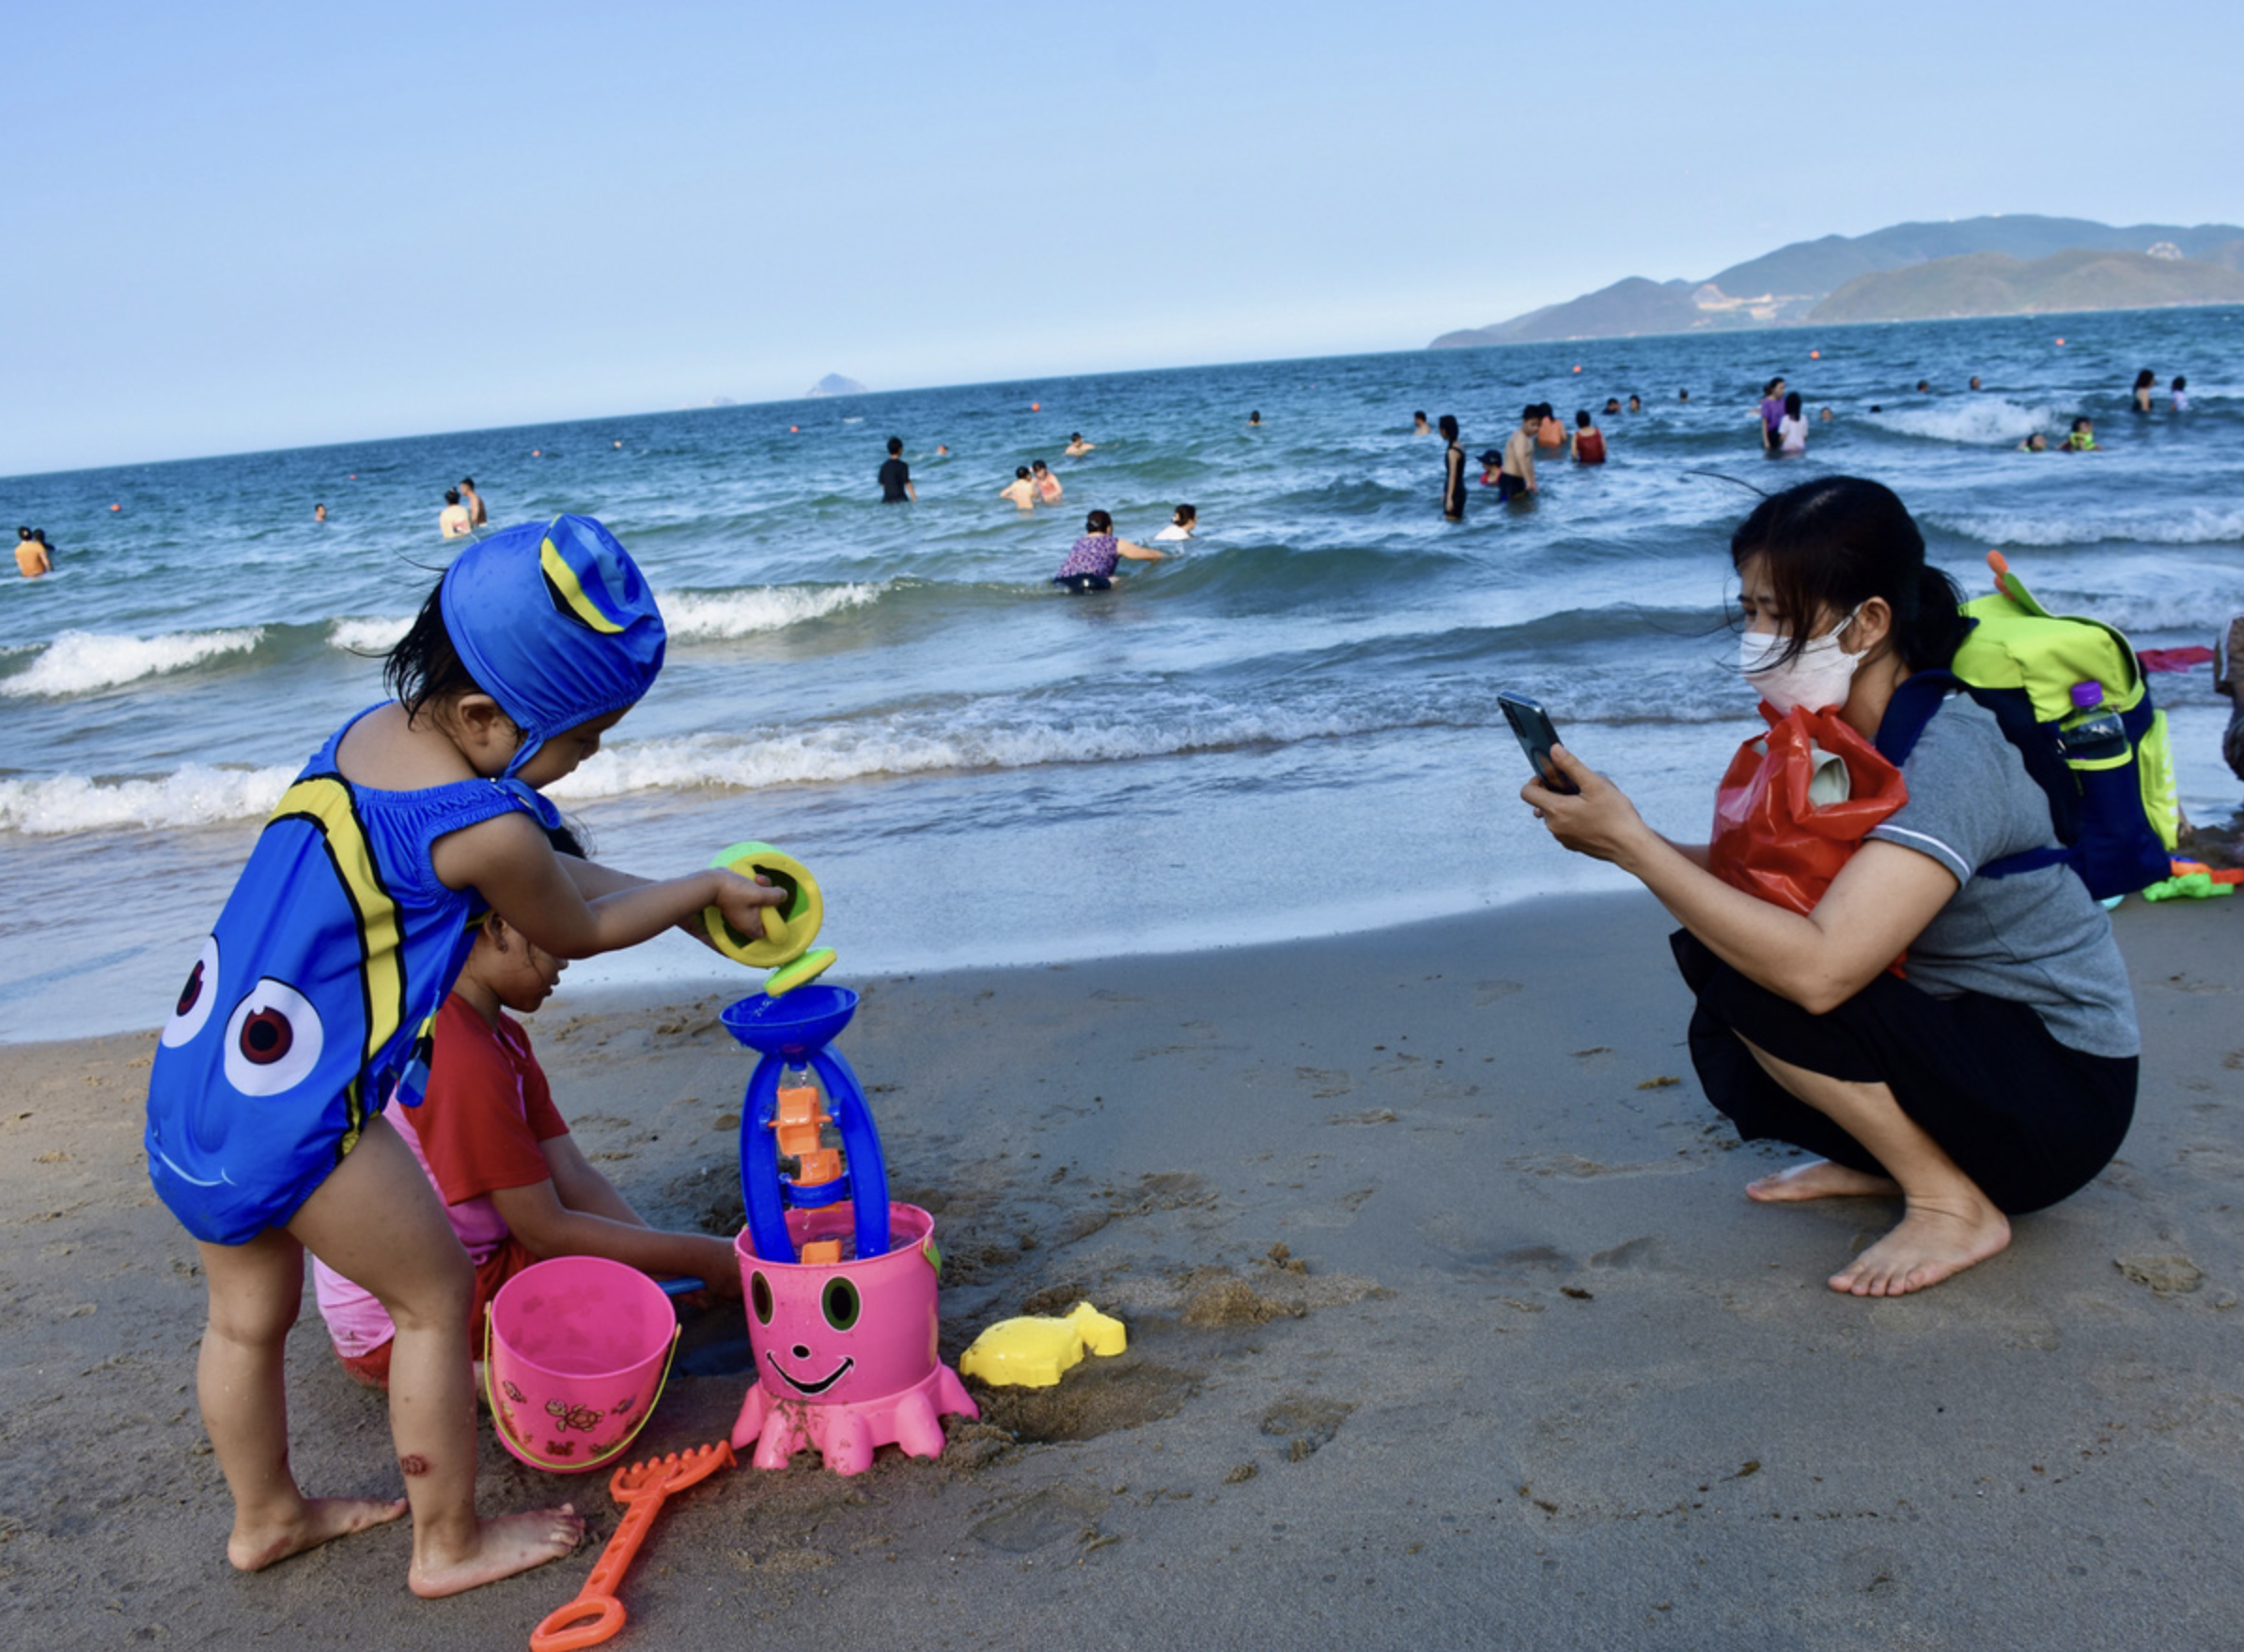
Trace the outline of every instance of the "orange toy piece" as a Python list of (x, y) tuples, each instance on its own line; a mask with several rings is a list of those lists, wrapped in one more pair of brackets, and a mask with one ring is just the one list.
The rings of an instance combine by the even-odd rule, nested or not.
[(543, 1618), (530, 1638), (531, 1652), (576, 1652), (606, 1642), (623, 1627), (627, 1613), (616, 1591), (668, 1495), (698, 1483), (737, 1461), (729, 1442), (722, 1441), (682, 1454), (677, 1453), (617, 1470), (611, 1481), (612, 1495), (629, 1508), (575, 1599)]
[(821, 1131), (830, 1122), (816, 1086), (781, 1086), (777, 1092), (777, 1114), (773, 1124), (779, 1155), (797, 1159), (800, 1168), (791, 1179), (797, 1187), (816, 1187), (834, 1180), (841, 1173), (839, 1150), (821, 1146)]

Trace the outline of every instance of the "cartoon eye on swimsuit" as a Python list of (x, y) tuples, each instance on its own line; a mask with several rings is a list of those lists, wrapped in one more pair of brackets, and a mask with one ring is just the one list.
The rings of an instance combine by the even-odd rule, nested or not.
[(558, 1399), (548, 1401), (545, 1408), (549, 1414), (556, 1418), (563, 1429), (589, 1432), (595, 1428), (605, 1413), (584, 1405), (570, 1406)]
[(827, 1281), (820, 1297), (820, 1311), (828, 1325), (835, 1332), (848, 1332), (855, 1325), (860, 1316), (862, 1305), (858, 1288), (847, 1278), (835, 1277)]
[(210, 1018), (219, 987), (219, 949), (215, 935), (207, 937), (179, 993), (173, 1011), (162, 1032), (161, 1042), (167, 1047), (177, 1048), (190, 1042), (200, 1033)]
[(226, 1079), (242, 1094), (261, 1097), (280, 1095), (304, 1081), (318, 1065), (323, 1043), (323, 1028), (318, 1010), (301, 992), (275, 978), (262, 977), (237, 1006), (227, 1023), (223, 1055)]

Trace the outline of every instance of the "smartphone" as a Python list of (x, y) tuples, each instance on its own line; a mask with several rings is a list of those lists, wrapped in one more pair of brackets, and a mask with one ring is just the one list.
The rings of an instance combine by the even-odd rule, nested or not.
[(1499, 704), (1505, 718), (1534, 769), (1550, 789), (1567, 795), (1579, 794), (1579, 787), (1562, 773), (1551, 756), (1551, 748), (1560, 741), (1549, 714), (1538, 702), (1525, 696), (1504, 693), (1499, 694)]

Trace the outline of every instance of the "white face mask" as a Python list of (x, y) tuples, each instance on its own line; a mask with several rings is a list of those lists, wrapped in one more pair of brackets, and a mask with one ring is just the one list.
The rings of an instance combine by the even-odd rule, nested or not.
[(1859, 606), (1829, 632), (1810, 640), (1794, 659), (1778, 662), (1790, 639), (1780, 634), (1747, 632), (1740, 637), (1739, 670), (1758, 694), (1783, 715), (1800, 706), (1815, 710), (1844, 705), (1860, 658), (1842, 649), (1839, 637), (1859, 612)]

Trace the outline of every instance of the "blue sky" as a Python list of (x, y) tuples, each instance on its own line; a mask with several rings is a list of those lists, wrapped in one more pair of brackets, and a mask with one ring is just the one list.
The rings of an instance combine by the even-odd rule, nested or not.
[(1697, 276), (1790, 241), (1917, 219), (2031, 210), (2121, 223), (2244, 221), (2244, 7), (2188, 0), (2129, 15), (2108, 6), (1567, 4), (1542, 7), (723, 5), (183, 6), (93, 4), (12, 8), (0, 35), (11, 92), (0, 198), (12, 248), (0, 266), (0, 474), (791, 396), (835, 369), (878, 388), (1408, 347), (1635, 274)]

